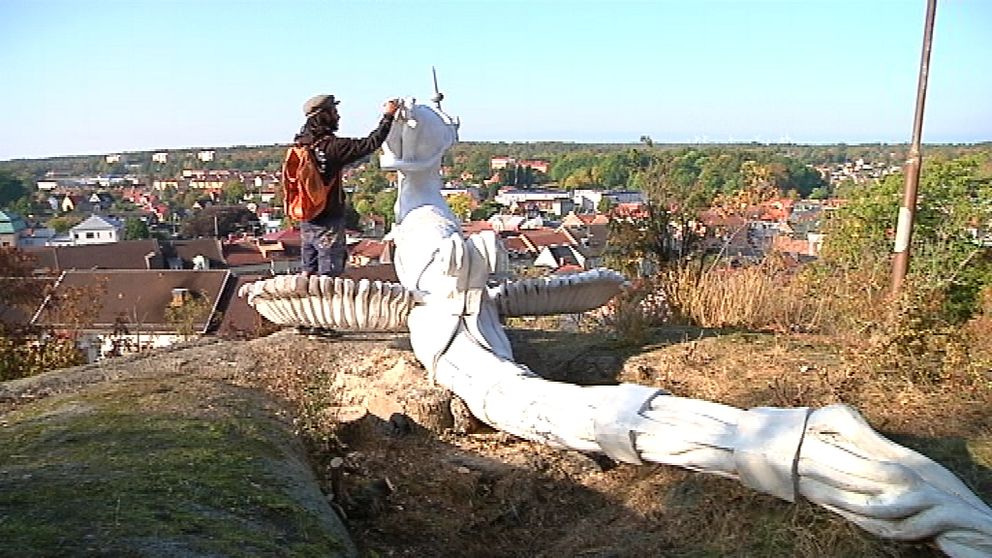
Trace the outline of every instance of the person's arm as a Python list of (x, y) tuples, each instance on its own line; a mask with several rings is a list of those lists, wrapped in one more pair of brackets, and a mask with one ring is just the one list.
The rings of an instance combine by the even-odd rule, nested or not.
[(384, 112), (377, 128), (366, 137), (361, 139), (353, 138), (335, 138), (329, 143), (326, 153), (327, 161), (337, 167), (342, 167), (372, 153), (381, 146), (387, 137), (392, 125), (398, 105), (395, 101), (388, 101), (384, 106)]

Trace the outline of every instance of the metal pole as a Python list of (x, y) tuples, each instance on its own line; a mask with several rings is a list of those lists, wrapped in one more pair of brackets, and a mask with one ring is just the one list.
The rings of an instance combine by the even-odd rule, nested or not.
[(905, 167), (905, 184), (903, 201), (899, 211), (894, 250), (892, 281), (892, 294), (896, 294), (900, 291), (909, 267), (911, 237), (916, 203), (921, 164), (921, 139), (925, 100), (936, 5), (936, 0), (927, 0), (927, 6), (923, 45), (920, 65), (917, 96), (912, 141)]

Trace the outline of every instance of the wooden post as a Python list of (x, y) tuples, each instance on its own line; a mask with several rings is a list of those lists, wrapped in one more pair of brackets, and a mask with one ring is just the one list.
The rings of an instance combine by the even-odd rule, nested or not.
[(910, 248), (921, 165), (921, 139), (925, 100), (936, 5), (936, 0), (927, 0), (927, 6), (923, 45), (920, 66), (912, 142), (905, 168), (905, 184), (903, 201), (899, 211), (895, 240), (891, 291), (893, 295), (898, 294), (908, 271), (910, 255)]

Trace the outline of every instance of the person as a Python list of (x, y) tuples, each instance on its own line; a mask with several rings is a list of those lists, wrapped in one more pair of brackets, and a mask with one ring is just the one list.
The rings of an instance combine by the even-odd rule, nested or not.
[(383, 106), (383, 114), (377, 128), (364, 138), (342, 138), (335, 135), (339, 125), (338, 101), (331, 95), (318, 95), (307, 100), (303, 107), (306, 121), (294, 139), (296, 145), (310, 147), (324, 182), (332, 191), (324, 211), (315, 217), (300, 223), (302, 275), (306, 276), (313, 275), (339, 276), (344, 272), (347, 256), (345, 241), (345, 198), (341, 180), (344, 167), (372, 153), (379, 148), (386, 139), (399, 106), (398, 101), (394, 99), (386, 101)]
[[(347, 258), (345, 242), (345, 200), (342, 182), (342, 172), (344, 167), (372, 153), (382, 145), (390, 130), (399, 105), (396, 99), (386, 101), (383, 106), (383, 115), (376, 129), (363, 139), (336, 137), (340, 117), (337, 108), (338, 102), (333, 95), (317, 95), (306, 101), (303, 110), (306, 120), (300, 131), (294, 138), (296, 145), (310, 148), (324, 182), (333, 191), (328, 197), (325, 209), (315, 217), (300, 222), (302, 276), (307, 277), (314, 275), (339, 276), (344, 272)], [(298, 332), (313, 338), (335, 338), (340, 334), (327, 328), (297, 327)]]

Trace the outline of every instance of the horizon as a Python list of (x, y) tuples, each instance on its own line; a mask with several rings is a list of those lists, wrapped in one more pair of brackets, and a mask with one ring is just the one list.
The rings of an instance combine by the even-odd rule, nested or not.
[[(10, 163), (14, 162), (94, 157), (103, 157), (109, 155), (118, 155), (122, 156), (163, 152), (171, 153), (178, 152), (192, 152), (202, 150), (220, 150), (281, 148), (291, 144), (287, 142), (283, 143), (257, 144), (249, 145), (244, 144), (221, 146), (194, 146), (167, 148), (155, 148), (123, 151), (67, 154), (57, 154), (26, 158), (2, 159), (0, 163)], [(910, 141), (893, 143), (883, 142), (845, 143), (846, 142), (821, 143), (738, 142), (734, 143), (724, 142), (694, 143), (653, 142), (652, 148), (698, 147), (830, 147), (841, 146), (854, 148), (876, 146), (899, 147), (909, 148)], [(582, 145), (627, 146), (643, 146), (643, 142), (612, 142), (543, 140), (529, 141), (512, 141), (465, 140), (457, 143), (462, 144), (488, 144), (529, 145), (541, 143)], [(978, 147), (987, 144), (992, 145), (992, 139), (974, 142), (933, 142), (921, 144), (921, 149), (925, 150), (929, 147)]]
[[(362, 137), (376, 125), (382, 100), (397, 96), (428, 100), (434, 94), (431, 68), (435, 66), (445, 112), (460, 118), (463, 142), (510, 143), (636, 144), (646, 135), (657, 145), (898, 145), (910, 142), (923, 35), (925, 1), (857, 2), (646, 2), (557, 1), (513, 2), (306, 2), (290, 7), (265, 1), (176, 2), (12, 1), (0, 4), (0, 62), (9, 86), (0, 92), (0, 157), (2, 161), (148, 152), (286, 145), (303, 122), (301, 104), (315, 93), (333, 93), (341, 102), (341, 136)], [(937, 5), (922, 139), (926, 145), (973, 145), (992, 141), (992, 75), (979, 71), (992, 51), (992, 2), (961, 0)], [(299, 36), (320, 37), (295, 48)]]

